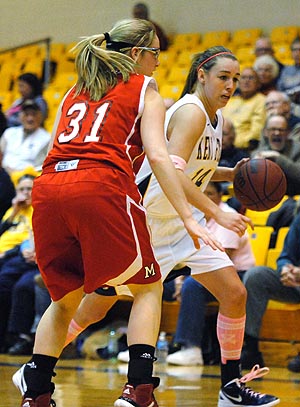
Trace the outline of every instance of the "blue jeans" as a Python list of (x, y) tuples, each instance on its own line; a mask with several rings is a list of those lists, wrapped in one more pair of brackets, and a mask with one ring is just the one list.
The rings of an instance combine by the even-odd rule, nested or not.
[(7, 329), (13, 333), (25, 333), (30, 331), (34, 318), (35, 309), (34, 304), (34, 275), (39, 272), (37, 266), (34, 264), (26, 263), (22, 255), (19, 254), (3, 262), (0, 274), (0, 336), (1, 346), (3, 344)]
[(192, 277), (187, 277), (184, 281), (181, 293), (181, 303), (180, 308), (174, 341), (181, 344), (183, 346), (189, 347), (194, 346), (201, 347), (205, 323), (205, 319), (206, 303), (216, 300), (211, 293)]
[[(269, 299), (281, 302), (293, 303), (300, 304), (300, 287), (288, 287), (283, 285), (280, 280), (280, 273), (277, 271), (265, 266), (257, 266), (248, 269), (244, 275), (243, 280), (247, 291), (246, 316), (246, 320), (245, 333), (250, 336), (257, 338), (259, 338), (259, 335), (263, 316), (266, 310)], [(294, 327), (294, 329), (298, 329), (300, 327)]]

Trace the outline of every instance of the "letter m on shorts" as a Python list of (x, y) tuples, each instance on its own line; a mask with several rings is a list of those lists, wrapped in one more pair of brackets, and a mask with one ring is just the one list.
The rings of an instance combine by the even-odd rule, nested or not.
[(154, 264), (152, 263), (150, 267), (146, 266), (145, 267), (145, 277), (146, 279), (150, 277), (155, 275), (156, 273), (155, 274)]

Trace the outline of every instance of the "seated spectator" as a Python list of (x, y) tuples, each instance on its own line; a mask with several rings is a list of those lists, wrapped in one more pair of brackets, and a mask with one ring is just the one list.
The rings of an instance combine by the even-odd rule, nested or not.
[[(245, 334), (245, 341), (242, 354), (242, 367), (246, 369), (254, 363), (264, 367), (263, 357), (259, 349), (259, 338), (262, 321), (269, 300), (273, 300), (281, 302), (299, 304), (300, 302), (300, 214), (298, 214), (293, 221), (284, 242), (284, 247), (277, 261), (277, 270), (264, 266), (259, 266), (251, 268), (244, 274), (243, 280), (248, 292), (247, 303), (246, 307), (247, 311)], [(300, 355), (290, 362), (288, 367), (292, 370), (300, 372)], [(297, 329), (297, 327), (291, 326), (291, 329)]]
[(17, 127), (12, 127), (5, 130), (0, 140), (0, 147), (2, 155), (2, 166), (10, 174), (16, 171), (20, 171), (32, 166), (36, 170), (40, 170), (48, 149), (48, 145), (51, 137), (49, 132), (41, 127), (42, 119), (42, 113), (38, 104), (32, 100), (26, 100), (21, 107), (20, 117), (22, 125)]
[(269, 55), (263, 55), (255, 59), (253, 67), (257, 74), (259, 79), (260, 85), (259, 91), (265, 95), (266, 95), (272, 90), (276, 90), (277, 88), (276, 84), (278, 79), (279, 73), (279, 67), (277, 63), (273, 57)]
[[(29, 334), (33, 324), (35, 315), (34, 306), (34, 276), (39, 273), (35, 260), (35, 250), (30, 244), (28, 239), (21, 244), (18, 252), (13, 256), (5, 261), (1, 267), (0, 278), (0, 337), (5, 338), (4, 349), (1, 350), (6, 352), (7, 348), (12, 347), (10, 354), (31, 354), (33, 345), (33, 337)], [(17, 340), (17, 344), (13, 339), (15, 336)], [(11, 322), (10, 326), (8, 326), (9, 319)]]
[[(32, 228), (32, 214), (33, 210), (31, 204), (31, 194), (33, 183), (33, 177), (29, 175), (25, 175), (19, 179), (16, 189), (16, 195), (12, 202), (11, 208), (6, 212), (0, 225), (0, 276), (2, 276), (7, 263), (12, 259), (19, 255), (21, 245), (23, 241), (29, 239)], [(0, 317), (0, 348), (4, 346), (4, 334), (2, 334), (6, 329), (7, 319)], [(5, 294), (2, 299), (2, 293), (0, 297), (5, 306)]]
[(273, 229), (270, 239), (269, 248), (274, 248), (276, 245), (277, 238), (280, 228), (289, 226), (293, 220), (299, 209), (299, 202), (293, 197), (288, 197), (280, 206), (276, 211), (272, 211), (269, 215), (266, 222), (266, 226), (271, 226)]
[(296, 105), (300, 105), (300, 38), (298, 37), (291, 43), (291, 49), (292, 57), (294, 61), (294, 65), (285, 66), (280, 75), (278, 82), (278, 90), (286, 92), (291, 99)]
[(218, 165), (220, 166), (232, 168), (241, 160), (249, 157), (249, 153), (246, 151), (235, 146), (236, 135), (235, 128), (232, 121), (229, 118), (224, 119), (222, 135), (222, 148), (220, 160)]
[(5, 112), (7, 120), (7, 127), (20, 126), (22, 123), (19, 114), (21, 112), (23, 103), (27, 100), (30, 99), (34, 100), (39, 107), (42, 113), (42, 119), (41, 124), (43, 124), (48, 114), (48, 108), (46, 100), (43, 98), (42, 94), (43, 92), (42, 83), (36, 75), (32, 73), (24, 73), (17, 78), (18, 88), (21, 97), (16, 100), (9, 109)]
[[(24, 259), (27, 266), (22, 261), (22, 266), (23, 270), (29, 270), (23, 273), (13, 287), (12, 291), (11, 308), (7, 326), (7, 353), (11, 355), (28, 355), (32, 354), (34, 338), (37, 326), (41, 317), (50, 304), (51, 300), (50, 296), (43, 282), (37, 266), (35, 262), (35, 253), (29, 241), (25, 241), (21, 246)], [(31, 263), (32, 269), (30, 267)]]
[[(178, 365), (199, 365), (203, 364), (203, 360), (201, 348), (204, 328), (206, 303), (216, 300), (201, 284), (191, 277), (187, 277), (184, 281), (180, 293), (181, 302), (174, 342), (181, 345), (181, 349), (167, 356), (167, 363)], [(256, 264), (247, 233), (240, 237), (235, 233), (219, 225), (212, 219), (207, 219), (207, 227), (219, 240), (242, 277), (243, 272)], [(222, 189), (219, 183), (210, 181), (204, 193), (224, 211), (233, 212), (235, 211), (222, 201)], [(182, 284), (182, 276), (176, 279), (176, 283)], [(179, 291), (178, 284), (176, 288)]]
[(285, 65), (283, 64), (275, 58), (275, 52), (273, 48), (272, 43), (269, 37), (260, 37), (256, 40), (254, 53), (255, 53), (256, 58), (257, 58), (263, 55), (268, 55), (272, 56), (277, 63), (279, 68), (279, 74), (277, 80), (278, 81), (280, 74), (282, 70)]
[[(235, 129), (233, 124), (231, 120), (227, 118), (228, 119), (224, 119), (223, 125), (222, 140), (222, 147), (221, 156), (218, 166), (233, 168), (238, 162), (244, 158), (248, 158), (249, 154), (246, 150), (235, 147)], [(236, 210), (241, 213), (245, 213), (245, 209), (239, 201), (233, 196), (226, 200), (228, 204)], [(221, 182), (223, 194), (229, 194), (228, 187), (233, 183), (225, 182)]]
[(169, 45), (169, 41), (167, 36), (162, 28), (156, 23), (151, 20), (150, 19), (149, 14), (149, 10), (147, 5), (143, 3), (138, 3), (134, 5), (132, 12), (133, 17), (151, 21), (155, 28), (157, 36), (158, 36), (160, 43), (160, 47), (161, 51), (163, 51), (167, 50)]
[(253, 68), (249, 67), (242, 70), (240, 78), (239, 90), (240, 90), (239, 94), (232, 97), (227, 104), (222, 110), (224, 117), (230, 119), (233, 123), (236, 132), (235, 147), (244, 149), (250, 151), (257, 147), (265, 121), (265, 110), (264, 106), (266, 97), (259, 92), (260, 84), (258, 77)]
[(288, 121), (288, 127), (291, 132), (295, 126), (300, 123), (300, 117), (297, 117), (293, 112), (291, 101), (287, 94), (285, 92), (274, 90), (269, 92), (265, 99), (265, 107), (267, 116), (278, 114), (285, 116)]
[(267, 158), (277, 163), (284, 172), (287, 180), (287, 189), (286, 194), (290, 196), (299, 195), (300, 193), (300, 142), (289, 138), (288, 124), (286, 118), (281, 115), (272, 115), (267, 118), (265, 128), (263, 132), (263, 137), (257, 150), (253, 151), (251, 155), (252, 158)]
[(0, 165), (0, 222), (6, 211), (11, 207), (12, 199), (14, 198), (15, 194), (15, 188), (13, 183), (8, 173)]
[(0, 224), (0, 259), (5, 259), (7, 252), (19, 245), (25, 240), (29, 238), (30, 231), (32, 230), (32, 222), (31, 222), (33, 210), (31, 204), (31, 195), (34, 177), (25, 173), (18, 181), (16, 189), (16, 196), (13, 198), (11, 206), (4, 215)]

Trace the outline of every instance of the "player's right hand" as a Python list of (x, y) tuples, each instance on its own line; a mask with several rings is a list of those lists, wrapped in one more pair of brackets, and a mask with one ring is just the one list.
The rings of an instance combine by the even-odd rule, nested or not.
[(200, 244), (199, 239), (200, 239), (206, 244), (210, 246), (213, 250), (217, 250), (218, 249), (222, 251), (226, 251), (225, 250), (221, 244), (215, 237), (213, 234), (209, 233), (209, 231), (205, 228), (199, 225), (197, 221), (192, 217), (185, 220), (184, 223), (186, 229), (193, 241), (196, 249), (200, 249)]

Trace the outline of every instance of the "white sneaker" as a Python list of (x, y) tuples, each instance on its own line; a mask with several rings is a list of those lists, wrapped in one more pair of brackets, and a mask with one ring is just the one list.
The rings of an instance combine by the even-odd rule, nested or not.
[(14, 384), (19, 390), (21, 392), (22, 396), (24, 395), (27, 389), (27, 385), (24, 377), (24, 373), (25, 363), (20, 369), (16, 371), (12, 377), (12, 380)]
[(124, 350), (126, 351), (119, 352), (117, 356), (117, 360), (124, 363), (128, 363), (129, 361), (129, 350)]
[(201, 348), (197, 347), (192, 347), (190, 348), (185, 348), (167, 356), (166, 360), (168, 364), (186, 366), (190, 366), (203, 365), (203, 358)]

